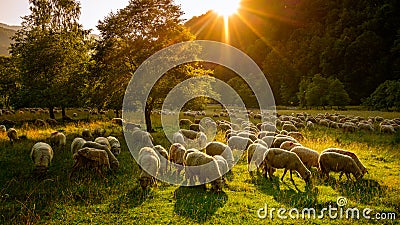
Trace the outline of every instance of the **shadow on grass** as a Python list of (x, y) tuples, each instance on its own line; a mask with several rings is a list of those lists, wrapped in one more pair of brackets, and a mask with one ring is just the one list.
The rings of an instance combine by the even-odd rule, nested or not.
[[(299, 190), (298, 188), (291, 183), (286, 181), (282, 183), (279, 177), (274, 177), (272, 180), (266, 179), (262, 176), (255, 176), (251, 182), (262, 192), (268, 195), (273, 196), (275, 201), (282, 203), (288, 206), (297, 207), (313, 207), (317, 204), (317, 200), (318, 190), (317, 188), (310, 185), (306, 185), (304, 191)], [(281, 190), (282, 185), (287, 187), (287, 189)]]
[(176, 201), (174, 212), (180, 215), (191, 219), (199, 223), (204, 222), (210, 219), (215, 213), (218, 209), (223, 207), (227, 203), (228, 197), (225, 192), (216, 193), (211, 191), (207, 190), (200, 186), (196, 187), (180, 187), (176, 190), (174, 194)]
[(344, 196), (347, 196), (352, 199), (356, 200), (361, 203), (370, 203), (373, 198), (379, 198), (385, 193), (385, 188), (380, 185), (377, 181), (369, 179), (363, 179), (359, 181), (347, 180), (343, 181), (338, 181), (330, 179), (328, 182), (331, 187), (339, 192)]
[(123, 210), (140, 206), (145, 200), (153, 197), (153, 190), (151, 189), (144, 190), (138, 185), (134, 187), (131, 190), (124, 194), (120, 196), (115, 200), (110, 203), (108, 207), (109, 208), (109, 212), (114, 213), (121, 213)]

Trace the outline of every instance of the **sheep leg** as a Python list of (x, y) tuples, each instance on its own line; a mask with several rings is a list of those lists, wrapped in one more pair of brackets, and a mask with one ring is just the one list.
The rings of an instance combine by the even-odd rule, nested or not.
[[(287, 170), (288, 169), (285, 169), (283, 175), (281, 179), (281, 181), (283, 181), (285, 174), (286, 176)], [(290, 177), (292, 175), (290, 170)], [(292, 180), (292, 177), (291, 178)]]

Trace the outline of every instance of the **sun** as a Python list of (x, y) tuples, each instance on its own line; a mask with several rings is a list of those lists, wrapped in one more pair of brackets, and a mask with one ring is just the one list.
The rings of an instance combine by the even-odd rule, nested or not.
[(211, 6), (213, 11), (219, 15), (224, 17), (228, 17), (236, 13), (238, 10), (239, 9), (241, 0), (215, 0), (215, 3)]

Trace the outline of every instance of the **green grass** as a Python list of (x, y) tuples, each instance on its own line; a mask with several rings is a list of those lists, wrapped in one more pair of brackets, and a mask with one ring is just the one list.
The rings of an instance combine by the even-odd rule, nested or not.
[[(290, 182), (288, 174), (283, 183), (277, 178), (272, 181), (267, 180), (260, 174), (250, 178), (246, 163), (242, 159), (233, 169), (232, 174), (227, 174), (227, 184), (222, 193), (216, 194), (207, 189), (183, 187), (162, 183), (148, 191), (142, 191), (138, 184), (139, 170), (124, 141), (122, 141), (122, 152), (119, 158), (121, 166), (114, 177), (109, 173), (107, 182), (91, 172), (80, 172), (70, 181), (68, 176), (73, 163), (69, 146), (74, 137), (78, 136), (83, 128), (101, 126), (107, 129), (108, 133), (124, 140), (121, 128), (105, 121), (94, 121), (85, 123), (61, 125), (55, 128), (33, 129), (29, 127), (18, 130), (28, 138), (18, 142), (11, 146), (4, 134), (0, 134), (0, 224), (178, 224), (262, 224), (270, 222), (281, 224), (361, 224), (365, 223), (378, 224), (399, 224), (399, 219), (382, 221), (372, 220), (329, 219), (326, 214), (325, 218), (308, 220), (304, 219), (278, 219), (276, 212), (273, 218), (259, 219), (256, 212), (267, 204), (269, 208), (298, 208), (315, 207), (318, 211), (330, 206), (335, 207), (337, 198), (344, 195), (348, 201), (346, 207), (371, 208), (372, 212), (395, 212), (400, 216), (400, 135), (385, 135), (378, 132), (357, 132), (346, 135), (340, 131), (318, 127), (313, 131), (302, 131), (307, 139), (301, 144), (319, 151), (329, 147), (338, 147), (354, 151), (369, 170), (361, 182), (349, 181), (345, 178), (338, 182), (338, 174), (331, 173), (331, 179), (326, 181), (318, 176), (317, 171), (313, 170), (312, 187), (306, 187), (304, 181), (294, 174), (295, 186)], [(45, 140), (52, 130), (62, 129), (67, 135), (67, 147), (63, 149), (55, 149), (55, 156), (46, 177), (39, 178), (32, 175), (33, 165), (29, 157), (30, 149), (37, 140)], [(156, 143), (169, 148), (169, 142), (165, 139), (158, 116), (153, 116), (155, 131), (153, 135)], [(382, 114), (387, 118), (399, 117), (397, 113)], [(365, 112), (359, 111), (360, 115), (367, 117), (375, 112)], [(284, 171), (278, 170), (275, 175), (280, 177)], [(342, 113), (356, 115), (351, 110)], [(308, 111), (313, 114), (322, 111)], [(211, 114), (215, 109), (206, 111)], [(287, 114), (295, 111), (283, 111)], [(223, 137), (220, 133), (218, 140)]]

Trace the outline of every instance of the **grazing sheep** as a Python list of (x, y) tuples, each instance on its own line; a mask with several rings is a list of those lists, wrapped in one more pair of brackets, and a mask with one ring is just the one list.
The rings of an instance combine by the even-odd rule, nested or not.
[(47, 124), (44, 120), (40, 119), (36, 119), (34, 122), (34, 125), (37, 127), (46, 127), (47, 125)]
[(357, 129), (356, 125), (353, 123), (350, 122), (346, 122), (342, 124), (342, 128), (344, 132), (355, 132)]
[(299, 142), (295, 139), (289, 136), (276, 136), (274, 139), (271, 147), (274, 148), (279, 148), (282, 143), (286, 141), (291, 141), (295, 143), (297, 143)]
[(94, 142), (107, 146), (110, 150), (111, 148), (111, 146), (107, 138), (103, 137), (97, 137), (94, 141)]
[(199, 151), (197, 153), (196, 151), (188, 154), (185, 160), (186, 164), (185, 170), (186, 179), (188, 179), (189, 184), (195, 185), (195, 178), (196, 176), (201, 184), (205, 184), (207, 181), (212, 183), (212, 189), (218, 192), (221, 191), (224, 184), (217, 160), (211, 156)]
[(93, 135), (96, 137), (100, 137), (105, 136), (106, 130), (104, 128), (96, 127), (93, 132)]
[(396, 132), (393, 126), (391, 125), (381, 125), (380, 128), (380, 132), (382, 133), (395, 134)]
[(50, 144), (54, 147), (64, 147), (66, 144), (66, 137), (63, 133), (56, 131), (57, 132), (52, 132), (50, 136)]
[(188, 139), (194, 140), (195, 139), (198, 137), (198, 132), (192, 130), (180, 129), (179, 131), (182, 135)]
[(227, 162), (230, 169), (232, 168), (234, 163), (234, 159), (231, 148), (227, 145), (224, 144), (220, 142), (211, 142), (206, 145), (205, 149), (206, 154), (211, 156), (220, 155), (225, 158), (225, 159)]
[(106, 178), (102, 172), (102, 168), (104, 167), (109, 170), (110, 170), (110, 165), (108, 156), (107, 152), (103, 150), (86, 147), (83, 148), (79, 150), (78, 151), (78, 152), (73, 155), (74, 163), (69, 177), (71, 178), (74, 173), (77, 169), (84, 168), (92, 168), (96, 169), (96, 171), (102, 178)]
[(293, 142), (294, 141), (286, 141), (282, 143), (279, 148), (289, 151), (295, 147), (302, 146), (301, 144)]
[(282, 149), (276, 148), (271, 148), (264, 154), (264, 167), (266, 174), (267, 172), (271, 180), (272, 178), (273, 172), (270, 168), (282, 169), (286, 169), (285, 170), (281, 179), (282, 182), (287, 170), (290, 170), (290, 180), (294, 183), (292, 176), (292, 170), (297, 171), (306, 183), (310, 183), (311, 173), (305, 166), (300, 159), (295, 153), (286, 151)]
[(190, 120), (188, 119), (181, 119), (179, 122), (179, 126), (184, 126), (188, 127), (194, 123)]
[(194, 130), (192, 131), (201, 132), (199, 131), (204, 132), (204, 128), (199, 124), (192, 124), (189, 126), (189, 130)]
[(233, 136), (228, 139), (228, 145), (231, 149), (232, 150), (238, 150), (243, 151), (247, 149), (253, 142), (250, 138), (247, 138), (239, 136)]
[(329, 149), (325, 149), (322, 153), (327, 152), (333, 152), (341, 154), (346, 155), (352, 158), (360, 169), (363, 175), (368, 172), (367, 168), (363, 165), (359, 159), (356, 154), (350, 151), (345, 150), (336, 148), (327, 148)]
[(41, 142), (37, 142), (32, 148), (31, 153), (31, 158), (35, 166), (35, 172), (40, 173), (44, 173), (48, 171), (48, 168), (53, 158), (53, 151), (50, 145), (46, 143)]
[(86, 140), (87, 141), (91, 141), (93, 137), (90, 131), (90, 130), (85, 128), (85, 130), (84, 128), (81, 134), (82, 138)]
[(292, 124), (285, 123), (282, 127), (282, 130), (284, 130), (288, 132), (297, 131), (299, 130)]
[(175, 134), (174, 132), (172, 139), (173, 139), (173, 143), (179, 143), (186, 147), (187, 147), (187, 144), (184, 137), (182, 133), (178, 132), (176, 132)]
[(117, 170), (119, 166), (119, 162), (117, 159), (110, 150), (109, 146), (96, 142), (88, 141), (83, 144), (82, 148), (84, 148), (86, 147), (101, 150), (107, 151), (106, 152), (108, 156), (110, 167), (113, 171)]
[(14, 141), (19, 140), (16, 129), (12, 128), (9, 128), (7, 132), (7, 135), (10, 140), (11, 144), (15, 143), (14, 142)]
[(327, 176), (328, 180), (329, 178), (329, 173), (330, 171), (337, 172), (343, 172), (339, 177), (339, 180), (344, 172), (345, 173), (348, 179), (349, 179), (349, 174), (351, 173), (357, 180), (361, 179), (362, 175), (362, 172), (353, 159), (349, 156), (341, 154), (334, 152), (322, 152), (319, 158), (319, 163), (320, 169), (322, 174)]
[(71, 144), (71, 151), (72, 155), (78, 152), (79, 149), (83, 148), (83, 144), (84, 145), (86, 141), (82, 138), (77, 137), (77, 138), (74, 139)]
[(177, 177), (183, 168), (184, 162), (184, 157), (186, 152), (186, 148), (181, 144), (179, 143), (175, 143), (170, 146), (169, 154), (170, 168), (171, 170), (173, 162), (177, 170)]
[(251, 163), (254, 162), (256, 167), (257, 173), (258, 171), (258, 169), (261, 168), (264, 158), (263, 158), (266, 151), (268, 151), (268, 147), (264, 146), (261, 144), (253, 143), (255, 144), (251, 144), (247, 149), (247, 157), (248, 169), (251, 176), (253, 175), (253, 170), (251, 167)]
[(319, 157), (319, 153), (316, 151), (309, 148), (307, 148), (303, 146), (294, 146), (290, 151), (298, 155), (298, 156), (306, 167), (309, 169), (312, 167), (317, 167), (315, 168), (319, 169), (319, 165), (318, 161)]
[(165, 174), (167, 172), (168, 168), (169, 161), (167, 160), (169, 159), (168, 152), (164, 147), (160, 145), (156, 145), (155, 147), (154, 145), (154, 149), (158, 155), (160, 160), (160, 174)]
[(258, 139), (254, 134), (247, 132), (241, 132), (236, 135), (238, 136), (251, 139), (253, 142)]
[(110, 145), (111, 149), (110, 149), (113, 154), (114, 154), (117, 158), (120, 153), (121, 151), (121, 146), (119, 141), (116, 137), (112, 136), (108, 136), (107, 139)]
[(300, 141), (305, 140), (305, 137), (299, 132), (290, 132), (289, 131), (288, 136), (292, 137), (297, 140)]
[(6, 132), (7, 130), (5, 125), (0, 125), (0, 132)]
[(160, 168), (160, 159), (155, 150), (149, 147), (144, 147), (139, 151), (139, 155), (138, 162), (141, 169), (141, 172), (139, 180), (141, 188), (145, 189), (149, 186), (155, 184), (156, 186), (156, 181), (155, 177), (156, 177)]
[(359, 123), (358, 125), (358, 129), (360, 130), (371, 131), (371, 132), (375, 130), (374, 129), (372, 125), (368, 123)]
[(153, 140), (154, 140), (150, 133), (140, 130), (138, 130), (128, 135), (131, 136), (127, 139), (126, 139), (128, 143), (132, 143), (133, 144), (129, 145), (135, 149), (130, 148), (131, 153), (133, 153), (135, 154), (139, 152), (141, 148), (145, 147), (149, 147), (153, 148), (154, 147)]
[(186, 143), (188, 148), (189, 147), (200, 148), (200, 149), (204, 148), (207, 143), (207, 136), (202, 132), (198, 132), (191, 130), (180, 129), (179, 132), (180, 133), (183, 135), (184, 139), (184, 143)]
[(315, 127), (314, 123), (311, 121), (307, 121), (306, 126), (307, 129), (314, 129)]
[(58, 124), (57, 120), (49, 118), (47, 120), (46, 118), (46, 123), (50, 125), (51, 126), (56, 126)]
[(111, 122), (120, 126), (123, 126), (123, 119), (121, 118), (112, 118)]

